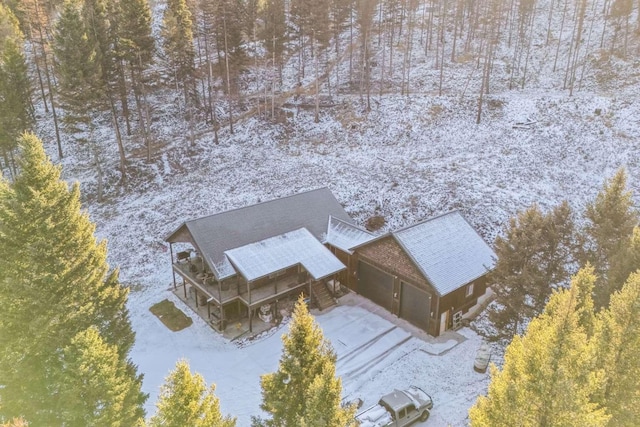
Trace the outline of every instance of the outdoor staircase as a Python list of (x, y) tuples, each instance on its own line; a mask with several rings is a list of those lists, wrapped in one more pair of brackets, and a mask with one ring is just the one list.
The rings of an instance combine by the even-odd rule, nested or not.
[(321, 311), (334, 306), (338, 304), (329, 291), (325, 283), (320, 281), (312, 283), (311, 288), (312, 297), (318, 307)]

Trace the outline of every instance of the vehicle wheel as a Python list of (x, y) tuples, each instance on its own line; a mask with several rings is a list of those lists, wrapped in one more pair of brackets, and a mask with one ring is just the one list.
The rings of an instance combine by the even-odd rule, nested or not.
[(426, 421), (429, 417), (430, 414), (428, 410), (426, 410), (421, 414), (420, 419), (421, 423), (422, 422)]

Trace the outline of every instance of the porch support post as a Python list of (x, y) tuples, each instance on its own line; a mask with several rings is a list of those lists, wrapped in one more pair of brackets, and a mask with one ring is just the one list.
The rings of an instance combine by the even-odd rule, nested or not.
[(175, 270), (173, 266), (174, 262), (174, 257), (172, 245), (174, 244), (171, 242), (170, 242), (170, 249), (171, 263), (172, 267), (173, 279), (174, 291), (177, 289), (176, 276)]
[(226, 323), (223, 305), (222, 306), (222, 302), (219, 303), (220, 321), (220, 330), (223, 331), (226, 329)]
[(249, 304), (249, 332), (252, 332), (252, 324), (253, 310), (251, 306)]
[(186, 281), (183, 276), (183, 288), (185, 300), (187, 299), (186, 282)]
[(197, 309), (198, 307), (198, 295), (199, 297), (197, 289), (194, 287), (195, 303)]

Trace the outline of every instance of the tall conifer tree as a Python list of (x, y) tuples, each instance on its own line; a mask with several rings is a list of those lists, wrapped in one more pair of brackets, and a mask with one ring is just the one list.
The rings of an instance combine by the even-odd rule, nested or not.
[(636, 426), (640, 417), (640, 389), (637, 382), (640, 377), (640, 357), (638, 353), (640, 346), (640, 272), (636, 272), (629, 277), (622, 289), (611, 296), (609, 308), (601, 312), (596, 326), (594, 353), (597, 363), (597, 367), (603, 370), (605, 380), (595, 400), (603, 406), (611, 416), (608, 426)]
[(635, 226), (631, 236), (623, 243), (623, 248), (615, 258), (613, 259), (608, 272), (608, 289), (617, 290), (621, 289), (631, 273), (640, 268), (640, 226)]
[(489, 308), (489, 317), (497, 331), (498, 337), (509, 338), (518, 333), (522, 332), (522, 328), (529, 319), (541, 313), (552, 290), (568, 282), (568, 272), (566, 266), (571, 262), (574, 249), (574, 229), (571, 208), (564, 202), (548, 213), (543, 213), (536, 204), (511, 219), (503, 237), (499, 236), (495, 243), (497, 258), (496, 266), (489, 276), (492, 288), (497, 295), (498, 304)]
[(275, 62), (278, 67), (282, 66), (284, 47), (286, 40), (287, 25), (285, 11), (285, 4), (284, 0), (266, 0), (260, 3), (259, 15), (264, 23), (259, 35), (271, 57), (275, 57)]
[(185, 0), (169, 0), (164, 14), (163, 23), (164, 50), (177, 80), (182, 85), (185, 92), (185, 97), (192, 95), (195, 88), (195, 52), (193, 42), (193, 29), (192, 16)]
[(152, 64), (155, 47), (155, 42), (152, 36), (151, 23), (151, 12), (147, 0), (130, 0), (118, 2), (119, 40), (119, 49), (121, 57), (128, 69), (135, 98), (140, 127), (147, 147), (147, 161), (150, 161), (151, 153), (150, 128), (151, 123), (150, 110), (146, 100), (146, 92), (143, 72)]
[(59, 415), (65, 426), (96, 426), (129, 427), (140, 423), (144, 414), (139, 402), (140, 390), (140, 382), (130, 375), (130, 365), (120, 357), (117, 346), (105, 343), (96, 327), (92, 327), (77, 334), (63, 352), (63, 369), (61, 377), (62, 384), (59, 397), (62, 402)]
[(560, 290), (552, 296), (543, 314), (531, 321), (524, 336), (516, 336), (507, 348), (502, 371), (492, 365), (491, 374), (492, 379), (487, 396), (480, 396), (469, 413), (472, 426), (532, 426), (605, 426), (609, 418), (604, 407), (592, 401), (601, 384), (601, 376), (596, 369), (592, 354), (592, 346), (588, 331), (593, 325), (593, 305), (591, 294), (596, 279), (590, 266), (574, 275), (570, 290)]
[[(63, 349), (71, 344), (74, 337), (92, 326), (96, 327), (105, 343), (116, 348), (120, 364), (125, 363), (132, 382), (140, 386), (141, 378), (127, 357), (134, 340), (126, 306), (128, 290), (119, 284), (117, 270), (110, 270), (106, 260), (106, 241), (98, 242), (94, 236), (95, 226), (81, 209), (79, 185), (69, 187), (60, 177), (60, 168), (53, 165), (47, 157), (38, 138), (30, 133), (20, 138), (21, 157), (18, 162), (20, 173), (12, 184), (0, 179), (0, 314), (0, 370), (2, 377), (0, 417), (23, 416), (34, 425), (62, 425), (62, 407), (67, 403), (59, 399), (62, 388), (61, 376), (64, 370)], [(147, 396), (138, 391), (129, 401), (138, 411)]]
[(81, 13), (81, 3), (76, 0), (66, 0), (59, 19), (55, 26), (54, 43), (54, 51), (59, 84), (59, 95), (66, 113), (64, 121), (70, 131), (74, 133), (92, 131), (92, 125), (90, 113), (101, 99), (104, 88), (102, 83), (100, 59), (96, 44), (89, 37)]
[(197, 101), (197, 95), (195, 75), (195, 57), (192, 14), (185, 0), (169, 0), (163, 16), (163, 26), (164, 52), (175, 78), (176, 88), (182, 86), (184, 101), (184, 111), (185, 123), (189, 132), (191, 145), (195, 145), (195, 137), (193, 132), (194, 106)]
[(17, 20), (11, 11), (0, 3), (0, 150), (7, 164), (15, 167), (10, 160), (16, 145), (16, 141), (19, 135), (30, 128), (33, 122), (33, 116), (31, 104), (31, 89), (27, 71), (27, 67), (22, 47), (24, 40)]
[(201, 427), (233, 427), (237, 424), (234, 418), (221, 416), (219, 400), (214, 394), (215, 386), (213, 385), (207, 390), (205, 382), (201, 375), (191, 373), (188, 363), (184, 359), (177, 362), (175, 370), (171, 371), (162, 387), (157, 406), (157, 413), (150, 419), (149, 427), (176, 427), (180, 426)]
[[(309, 313), (304, 301), (301, 297), (295, 306), (288, 333), (282, 336), (283, 350), (278, 369), (276, 372), (263, 375), (261, 379), (262, 393), (263, 398), (261, 408), (272, 416), (266, 420), (254, 419), (254, 424), (272, 426), (292, 427), (306, 424), (314, 426), (312, 419), (319, 416), (318, 410), (324, 414), (321, 419), (326, 420), (331, 427), (352, 425), (354, 411), (350, 408), (341, 408), (340, 403), (341, 387), (340, 380), (335, 378), (335, 363), (336, 357), (329, 342), (324, 338), (322, 331)], [(324, 400), (320, 395), (326, 393)]]
[(609, 269), (615, 262), (615, 258), (621, 256), (625, 249), (625, 245), (631, 236), (634, 228), (640, 221), (639, 213), (634, 207), (632, 193), (627, 187), (627, 177), (624, 169), (619, 169), (611, 179), (606, 181), (594, 201), (587, 206), (585, 216), (587, 223), (583, 233), (583, 249), (580, 256), (582, 263), (589, 262), (594, 266), (598, 279), (595, 289), (595, 303), (597, 308), (603, 308), (607, 306), (610, 295), (617, 290), (609, 279)]
[(151, 11), (147, 0), (129, 0), (120, 2), (119, 7), (120, 50), (123, 58), (129, 65), (137, 71), (146, 69), (153, 60), (153, 56), (155, 48), (155, 42), (152, 36), (151, 29)]

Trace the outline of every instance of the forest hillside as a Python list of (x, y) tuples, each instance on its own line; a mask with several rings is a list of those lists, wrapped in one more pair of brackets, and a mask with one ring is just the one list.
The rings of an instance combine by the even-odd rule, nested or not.
[[(545, 210), (565, 200), (579, 213), (620, 166), (626, 168), (630, 190), (640, 195), (640, 1), (625, 0), (321, 0), (2, 0), (0, 19), (0, 166), (5, 177), (14, 178), (17, 134), (32, 128), (67, 182), (80, 181), (83, 205), (89, 212), (99, 238), (107, 238), (110, 265), (119, 267), (122, 282), (132, 288), (128, 304), (137, 340), (131, 355), (145, 375), (144, 391), (152, 394), (147, 411), (151, 413), (157, 387), (168, 368), (149, 361), (159, 353), (155, 334), (145, 334), (156, 319), (146, 309), (166, 295), (171, 282), (170, 255), (163, 238), (185, 220), (327, 185), (357, 223), (379, 234), (458, 208), (490, 244), (516, 212), (536, 203)], [(197, 319), (198, 329), (188, 332), (206, 344), (191, 338), (187, 350), (206, 369), (207, 352), (220, 345)], [(453, 425), (464, 425), (470, 397), (462, 396), (443, 412)], [(473, 399), (487, 385), (480, 380), (468, 392)], [(246, 421), (256, 408), (233, 408)]]

